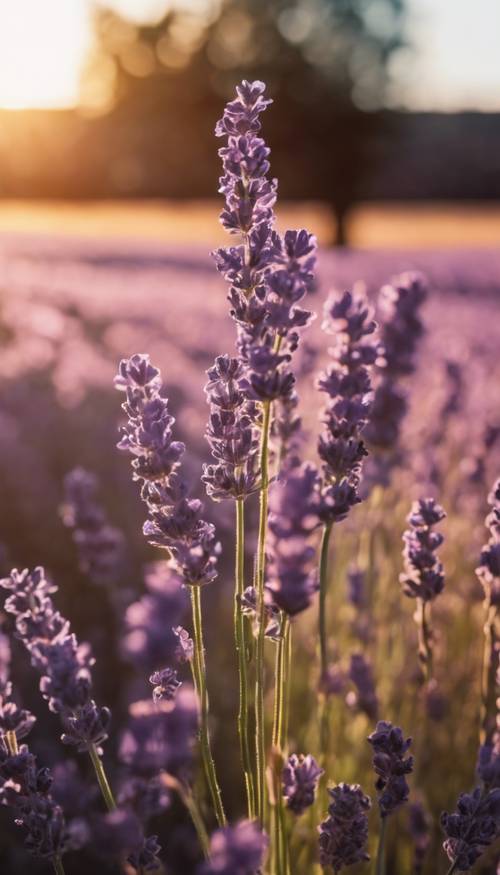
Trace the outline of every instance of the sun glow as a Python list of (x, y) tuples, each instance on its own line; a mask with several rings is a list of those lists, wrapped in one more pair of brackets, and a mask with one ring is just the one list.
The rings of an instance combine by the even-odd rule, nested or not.
[[(500, 26), (500, 0), (452, 0), (407, 0), (408, 16), (408, 41), (413, 51), (404, 49), (396, 55), (392, 67), (393, 86), (390, 104), (411, 109), (455, 110), (467, 107), (496, 111), (500, 110), (500, 55), (496, 49), (496, 41)], [(197, 8), (210, 7), (216, 0), (0, 0), (0, 107), (13, 109), (70, 107), (78, 104), (80, 95), (80, 76), (92, 39), (92, 10), (99, 2), (136, 21), (145, 21), (157, 18), (169, 7), (191, 5)], [(371, 0), (376, 15), (377, 0)]]
[(86, 0), (3, 0), (0, 4), (0, 106), (15, 109), (70, 106), (76, 104), (78, 97), (80, 72), (90, 39), (88, 8)]

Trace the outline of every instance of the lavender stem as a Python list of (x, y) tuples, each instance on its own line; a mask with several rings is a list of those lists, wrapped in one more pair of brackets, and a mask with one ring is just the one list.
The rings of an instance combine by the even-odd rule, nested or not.
[(429, 613), (430, 611), (430, 606), (424, 599), (417, 599), (417, 617), (419, 644), (419, 659), (423, 666), (424, 676), (427, 683), (432, 679), (433, 673), (433, 665), (432, 636)]
[(494, 626), (497, 610), (496, 606), (491, 604), (489, 598), (486, 601), (486, 612), (484, 627), (484, 640), (482, 664), (481, 691), (480, 745), (482, 745), (486, 742), (488, 734), (488, 724), (490, 714), (494, 712), (496, 678), (495, 675), (493, 655), (494, 653)]
[(386, 868), (385, 867), (385, 844), (386, 834), (387, 818), (382, 816), (381, 822), (378, 847), (377, 851), (375, 875), (385, 875)]
[(205, 858), (209, 859), (209, 847), (210, 843), (203, 819), (192, 793), (188, 789), (179, 784), (176, 788), (183, 803), (188, 811), (196, 831), (201, 848)]
[(283, 740), (282, 745), (285, 750), (286, 744), (288, 737), (290, 702), (290, 676), (291, 668), (292, 646), (292, 627), (289, 623), (287, 631), (285, 665), (285, 682), (284, 705), (283, 732)]
[(65, 870), (60, 856), (55, 856), (52, 861), (54, 872), (58, 875), (65, 875)]
[(99, 786), (105, 803), (107, 808), (110, 812), (116, 809), (116, 802), (99, 755), (95, 744), (91, 743), (88, 747), (88, 751), (94, 768)]
[(240, 601), (244, 591), (244, 501), (240, 497), (236, 502), (236, 533), (235, 592), (234, 615), (236, 650), (237, 650), (239, 675), (239, 702), (238, 725), (241, 754), (244, 772), (247, 800), (248, 816), (251, 821), (255, 816), (255, 789), (248, 735), (248, 684), (245, 621)]
[(262, 825), (265, 821), (266, 802), (265, 795), (265, 780), (266, 758), (265, 734), (264, 685), (264, 648), (266, 620), (264, 594), (265, 570), (265, 547), (267, 528), (268, 504), (268, 452), (271, 405), (269, 401), (262, 401), (262, 408), (263, 413), (261, 439), (260, 463), (261, 479), (259, 528), (256, 564), (257, 604), (257, 612), (259, 620), (259, 627), (256, 652), (256, 690), (255, 701), (256, 735), (257, 791), (257, 814)]
[(287, 614), (282, 612), (280, 631), (280, 637), (277, 645), (276, 664), (275, 691), (274, 715), (272, 741), (273, 747), (282, 751), (283, 745), (284, 696), (285, 692), (285, 678), (286, 656), (288, 632), (290, 622)]
[(328, 554), (332, 525), (327, 523), (323, 530), (320, 559), (320, 582), (319, 605), (319, 625), (320, 647), (321, 669), (321, 678), (326, 676), (328, 665), (326, 621), (326, 601), (328, 582)]
[(276, 661), (274, 715), (272, 739), (274, 768), (275, 774), (275, 816), (274, 821), (275, 829), (276, 875), (285, 875), (287, 868), (286, 862), (287, 858), (286, 835), (281, 776), (283, 764), (284, 730), (285, 689), (287, 650), (290, 622), (288, 615), (283, 610), (281, 619), (279, 640), (277, 646)]
[(200, 591), (200, 586), (190, 586), (193, 621), (194, 661), (193, 672), (200, 705), (200, 740), (202, 757), (207, 780), (217, 820), (220, 827), (225, 826), (227, 822), (222, 802), (220, 789), (218, 783), (211, 748), (208, 722), (209, 708), (206, 680), (206, 671), (204, 653)]

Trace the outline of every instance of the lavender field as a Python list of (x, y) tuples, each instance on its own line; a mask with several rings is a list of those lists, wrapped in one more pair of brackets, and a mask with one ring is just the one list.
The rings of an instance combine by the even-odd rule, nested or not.
[[(253, 225), (216, 264), (204, 246), (169, 246), (145, 241), (3, 234), (0, 250), (0, 401), (1, 531), (0, 682), (1, 872), (163, 872), (175, 875), (300, 875), (344, 871), (382, 875), (496, 873), (500, 830), (498, 704), (500, 545), (500, 251), (318, 250), (308, 234), (271, 238), (273, 192), (255, 156), (263, 147), (251, 124), (236, 159), (230, 125), (226, 175), (252, 180)], [(226, 228), (243, 215), (236, 182), (228, 180)]]

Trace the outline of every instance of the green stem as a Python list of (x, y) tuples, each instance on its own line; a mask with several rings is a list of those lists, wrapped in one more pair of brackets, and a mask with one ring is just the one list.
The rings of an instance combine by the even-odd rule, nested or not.
[(185, 806), (189, 813), (197, 834), (201, 848), (206, 859), (209, 859), (209, 849), (210, 843), (208, 834), (201, 814), (192, 793), (184, 790), (180, 795)]
[(193, 672), (200, 709), (200, 741), (201, 751), (206, 777), (216, 816), (219, 826), (225, 826), (227, 822), (223, 806), (211, 749), (209, 730), (209, 706), (206, 682), (206, 673), (203, 638), (200, 586), (190, 586), (193, 620), (194, 657), (193, 664)]
[(269, 401), (263, 401), (262, 406), (263, 412), (260, 457), (261, 485), (260, 496), (260, 510), (258, 540), (256, 563), (257, 611), (259, 624), (256, 651), (256, 679), (255, 702), (256, 736), (257, 804), (257, 814), (262, 826), (265, 822), (266, 802), (265, 771), (266, 767), (265, 722), (264, 695), (265, 671), (264, 665), (265, 615), (264, 585), (265, 581), (265, 547), (267, 527), (268, 505), (268, 453), (271, 405)]
[(289, 619), (286, 613), (282, 612), (280, 628), (280, 636), (277, 644), (276, 659), (275, 688), (274, 713), (272, 740), (273, 747), (282, 750), (284, 714), (284, 705), (286, 657), (289, 623)]
[(495, 646), (495, 624), (497, 608), (487, 599), (485, 607), (484, 640), (482, 664), (481, 687), (480, 743), (481, 745), (485, 743), (491, 734), (495, 720), (496, 674), (493, 657)]
[(283, 611), (280, 626), (280, 637), (277, 645), (276, 662), (274, 714), (272, 739), (273, 749), (275, 809), (274, 825), (275, 831), (276, 865), (276, 875), (286, 875), (288, 854), (285, 815), (282, 792), (283, 750), (286, 742), (284, 732), (287, 662), (290, 621), (288, 615)]
[(375, 871), (376, 875), (385, 875), (385, 845), (386, 833), (387, 819), (382, 817), (381, 821), (379, 841), (376, 862), (376, 867)]
[(325, 525), (322, 538), (320, 560), (320, 583), (319, 606), (319, 625), (320, 647), (321, 671), (321, 678), (324, 678), (327, 672), (328, 664), (326, 621), (326, 600), (328, 584), (328, 554), (332, 525), (330, 523)]
[(246, 641), (245, 618), (241, 606), (240, 598), (244, 591), (244, 501), (240, 497), (236, 502), (236, 546), (234, 615), (235, 637), (239, 675), (239, 704), (238, 723), (241, 757), (243, 766), (247, 799), (248, 818), (252, 820), (255, 816), (255, 795), (254, 780), (248, 733), (248, 683)]
[(417, 599), (417, 617), (419, 644), (419, 658), (423, 668), (425, 680), (427, 683), (433, 678), (433, 663), (432, 636), (429, 613), (431, 608), (423, 599)]
[(93, 765), (101, 792), (108, 811), (112, 811), (116, 809), (116, 802), (108, 780), (100, 757), (97, 751), (96, 745), (94, 743), (90, 743), (88, 747), (88, 751)]
[(8, 749), (11, 756), (16, 756), (19, 752), (16, 732), (12, 730), (8, 730), (5, 734), (5, 741)]
[(54, 871), (57, 875), (65, 875), (65, 870), (62, 861), (61, 857), (57, 855), (53, 858), (52, 862)]
[(281, 743), (283, 750), (287, 750), (287, 743), (289, 728), (290, 700), (291, 661), (292, 655), (292, 628), (291, 624), (288, 624), (286, 643), (285, 665), (284, 700), (283, 736)]
[(447, 869), (446, 875), (453, 875), (453, 874), (456, 870), (457, 864), (457, 860), (455, 860), (451, 865), (448, 870)]

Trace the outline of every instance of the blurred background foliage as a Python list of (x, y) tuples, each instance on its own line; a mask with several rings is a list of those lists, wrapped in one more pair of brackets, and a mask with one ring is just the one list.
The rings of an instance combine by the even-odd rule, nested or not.
[(188, 189), (204, 192), (216, 173), (216, 157), (212, 144), (213, 121), (223, 100), (231, 94), (236, 80), (264, 78), (279, 110), (271, 114), (267, 134), (274, 151), (273, 168), (285, 196), (324, 198), (335, 206), (341, 243), (345, 240), (343, 216), (357, 194), (363, 175), (371, 173), (378, 157), (371, 149), (370, 134), (386, 122), (384, 116), (373, 111), (382, 105), (388, 79), (387, 65), (392, 53), (402, 46), (401, 27), (404, 13), (402, 0), (294, 0), (227, 0), (202, 11), (183, 9), (169, 11), (155, 24), (135, 26), (110, 9), (98, 9), (95, 14), (96, 43), (83, 77), (82, 94), (83, 104), (110, 110), (131, 151), (116, 172), (141, 186), (141, 166), (133, 155), (148, 153), (148, 173), (155, 182), (167, 173), (169, 194), (181, 195)]

